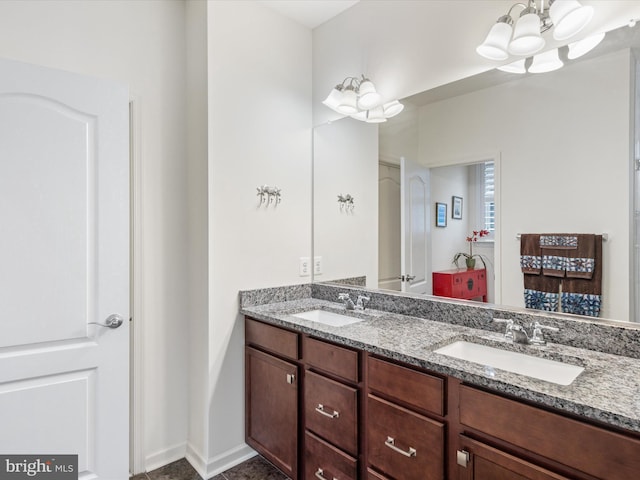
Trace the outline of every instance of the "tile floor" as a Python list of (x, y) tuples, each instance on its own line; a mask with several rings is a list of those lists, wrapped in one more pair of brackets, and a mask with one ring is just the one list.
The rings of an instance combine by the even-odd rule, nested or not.
[[(256, 456), (214, 477), (209, 480), (288, 480), (288, 478), (260, 456)], [(201, 478), (193, 468), (184, 458), (168, 465), (148, 473), (139, 474), (130, 478), (130, 480), (202, 480)]]

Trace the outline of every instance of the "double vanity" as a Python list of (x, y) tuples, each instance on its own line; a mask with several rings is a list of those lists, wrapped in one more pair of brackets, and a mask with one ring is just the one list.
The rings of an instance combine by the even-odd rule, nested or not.
[(590, 322), (565, 316), (500, 309), (490, 305), (368, 290), (355, 286), (317, 284), (240, 292), (241, 313), (245, 316), (246, 360), (246, 442), (293, 479), (581, 479), (631, 479), (640, 476), (640, 329), (611, 322)]

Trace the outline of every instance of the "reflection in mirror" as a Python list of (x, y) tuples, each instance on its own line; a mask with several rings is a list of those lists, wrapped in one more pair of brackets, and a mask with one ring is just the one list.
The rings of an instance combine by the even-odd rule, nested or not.
[[(366, 274), (368, 287), (433, 294), (433, 272), (455, 268), (452, 261), (456, 253), (469, 251), (468, 235), (485, 227), (487, 204), (484, 199), (482, 172), (484, 162), (494, 162), (494, 234), (473, 244), (473, 254), (482, 255), (487, 267), (488, 301), (507, 306), (523, 307), (523, 282), (519, 262), (520, 248), (519, 233), (607, 233), (608, 241), (603, 244), (602, 318), (630, 321), (636, 289), (633, 247), (635, 242), (634, 195), (636, 176), (630, 160), (635, 139), (633, 116), (635, 105), (635, 43), (638, 29), (625, 27), (610, 33), (597, 49), (555, 72), (522, 76), (493, 71), (404, 99), (405, 112), (377, 128), (348, 119), (317, 127), (314, 134), (314, 255), (323, 257), (323, 274), (314, 278), (317, 282)], [(411, 204), (400, 198), (401, 172), (399, 166), (404, 161), (422, 166), (427, 173), (423, 180), (413, 182), (413, 191), (419, 191), (421, 181), (426, 187)], [(352, 216), (340, 214), (336, 199), (340, 193), (353, 195), (357, 203)], [(435, 227), (435, 202), (447, 204), (446, 227)], [(424, 271), (406, 267), (408, 252), (418, 253), (418, 263), (425, 261)], [(453, 197), (462, 198), (461, 218), (452, 218)], [(410, 231), (406, 234), (408, 221), (423, 229), (423, 239)]]

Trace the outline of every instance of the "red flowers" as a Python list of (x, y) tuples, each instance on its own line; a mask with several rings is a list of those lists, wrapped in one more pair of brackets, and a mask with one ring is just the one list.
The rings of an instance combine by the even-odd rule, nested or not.
[(478, 238), (480, 238), (488, 235), (490, 231), (483, 229), (484, 230), (474, 231), (473, 232), (472, 236), (468, 236), (466, 237), (466, 241), (471, 242), (476, 242)]

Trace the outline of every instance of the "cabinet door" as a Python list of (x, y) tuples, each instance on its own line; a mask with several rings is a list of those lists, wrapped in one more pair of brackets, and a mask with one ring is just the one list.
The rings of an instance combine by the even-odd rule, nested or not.
[(294, 480), (297, 478), (298, 411), (298, 367), (247, 346), (245, 350), (246, 412), (246, 442)]
[[(458, 480), (568, 480), (568, 478), (554, 473), (497, 449), (471, 439), (460, 434), (460, 444), (462, 448), (458, 453), (459, 457), (458, 466)], [(466, 454), (468, 461), (463, 460)]]
[(381, 399), (369, 395), (367, 417), (367, 441), (368, 461), (372, 467), (390, 477), (400, 480), (442, 480), (444, 476), (444, 448), (445, 428), (443, 424)]

